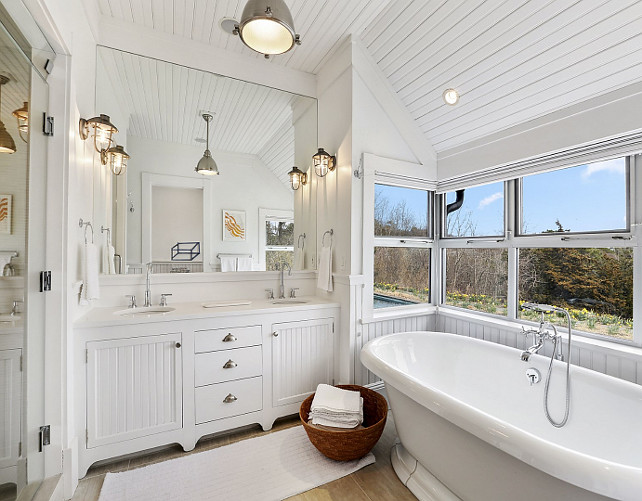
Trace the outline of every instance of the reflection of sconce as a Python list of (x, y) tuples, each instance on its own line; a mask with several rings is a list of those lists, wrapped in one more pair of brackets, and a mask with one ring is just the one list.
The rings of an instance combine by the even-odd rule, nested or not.
[[(16, 148), (14, 140), (6, 129), (4, 124), (0, 119), (0, 153), (7, 153), (11, 154), (16, 152)], [(0, 75), (0, 90), (2, 86), (10, 81), (10, 79), (4, 75)], [(0, 94), (0, 110), (1, 108), (1, 92)]]
[(24, 142), (28, 142), (29, 119), (28, 102), (24, 102), (23, 107), (13, 111), (12, 114), (17, 120), (19, 134), (21, 138)]
[(108, 115), (100, 114), (100, 116), (89, 119), (85, 119), (81, 118), (79, 124), (79, 129), (80, 137), (84, 140), (88, 139), (91, 133), (93, 134), (94, 142), (94, 146), (97, 152), (101, 153), (103, 150), (107, 150), (111, 146), (113, 134), (118, 132), (118, 129), (110, 122), (110, 118)]
[(323, 148), (319, 148), (317, 153), (312, 157), (315, 170), (317, 176), (322, 177), (326, 176), (329, 171), (334, 171), (336, 162), (336, 157), (328, 154)]
[(295, 31), (292, 16), (287, 6), (283, 0), (248, 0), (242, 12), (240, 23), (232, 19), (224, 19), (221, 25), (224, 30), (234, 35), (238, 35), (246, 46), (253, 50), (263, 54), (267, 59), (271, 55), (282, 54), (301, 44), (300, 37)]
[(293, 190), (298, 190), (301, 185), (305, 185), (307, 182), (307, 174), (298, 169), (295, 165), (289, 173), (290, 179), (290, 183)]
[(125, 151), (123, 147), (119, 145), (101, 151), (101, 163), (106, 166), (109, 162), (110, 169), (114, 175), (119, 175), (125, 173), (127, 166), (127, 162), (130, 157)]

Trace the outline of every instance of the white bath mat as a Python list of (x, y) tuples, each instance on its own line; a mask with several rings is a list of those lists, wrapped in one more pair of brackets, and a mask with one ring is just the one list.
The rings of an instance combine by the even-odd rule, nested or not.
[(370, 453), (362, 459), (348, 462), (339, 462), (327, 458), (317, 451), (309, 441), (302, 425), (214, 449), (124, 472), (107, 474), (98, 501), (172, 501), (231, 500), (256, 501), (280, 500), (345, 476), (375, 462), (374, 454)]

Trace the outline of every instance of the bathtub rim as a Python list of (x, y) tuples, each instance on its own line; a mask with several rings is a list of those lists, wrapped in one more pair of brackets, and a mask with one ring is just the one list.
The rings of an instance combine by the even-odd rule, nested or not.
[[(500, 420), (437, 389), (424, 384), (419, 380), (382, 360), (373, 351), (379, 344), (401, 338), (427, 335), (450, 340), (452, 336), (464, 343), (480, 343), (519, 356), (521, 350), (489, 341), (454, 334), (431, 331), (413, 331), (386, 335), (370, 341), (360, 351), (361, 364), (380, 377), (383, 381), (436, 414), (493, 446), (521, 461), (559, 479), (584, 489), (609, 497), (620, 499), (636, 499), (631, 496), (642, 491), (642, 468), (614, 462), (579, 452), (538, 437), (511, 424)], [(572, 365), (571, 372), (586, 371), (592, 375), (609, 378), (618, 384), (639, 386), (632, 383), (584, 368)], [(565, 467), (560, 470), (560, 463)]]

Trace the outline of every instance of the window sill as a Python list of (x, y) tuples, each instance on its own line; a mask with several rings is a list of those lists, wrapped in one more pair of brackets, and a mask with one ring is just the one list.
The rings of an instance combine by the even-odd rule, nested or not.
[(373, 314), (361, 319), (361, 324), (367, 324), (382, 321), (395, 319), (435, 314), (437, 311), (437, 307), (433, 305), (428, 305), (425, 304), (421, 305), (404, 306), (385, 308), (385, 311), (373, 311)]
[[(521, 331), (522, 326), (531, 327), (533, 322), (524, 322), (517, 320), (504, 319), (487, 314), (462, 310), (442, 305), (436, 308), (438, 314), (442, 314), (449, 317), (469, 321), (494, 327), (497, 327), (518, 332)], [(603, 352), (609, 352), (613, 354), (622, 355), (642, 361), (642, 347), (625, 343), (578, 334), (573, 336), (572, 342), (572, 346), (589, 349), (597, 349)], [(560, 332), (566, 341), (567, 337), (566, 329)]]

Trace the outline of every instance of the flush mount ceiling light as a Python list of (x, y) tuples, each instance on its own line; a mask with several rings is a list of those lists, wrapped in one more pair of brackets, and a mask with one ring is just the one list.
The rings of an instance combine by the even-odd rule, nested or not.
[(329, 154), (322, 148), (318, 148), (318, 152), (312, 156), (314, 166), (317, 176), (322, 177), (326, 176), (329, 171), (333, 171), (335, 169), (336, 161), (336, 157)]
[(24, 102), (23, 107), (13, 111), (12, 114), (17, 120), (19, 134), (21, 138), (25, 143), (28, 142), (29, 119), (28, 102)]
[(454, 105), (458, 103), (459, 99), (459, 95), (458, 91), (453, 88), (449, 88), (444, 91), (442, 95), (444, 102), (449, 105)]
[(221, 24), (222, 29), (234, 35), (239, 35), (243, 43), (251, 49), (265, 55), (266, 59), (273, 55), (282, 54), (301, 44), (300, 36), (295, 33), (293, 18), (287, 6), (283, 0), (249, 0), (243, 10), (241, 18), (238, 22), (232, 19), (222, 19)]
[(105, 165), (109, 163), (111, 172), (117, 176), (125, 173), (127, 166), (128, 160), (130, 157), (125, 151), (123, 147), (119, 145), (115, 145), (114, 147), (111, 147), (106, 150), (101, 151), (101, 162)]
[(216, 163), (212, 157), (209, 148), (209, 125), (213, 117), (210, 113), (205, 113), (201, 116), (206, 122), (206, 149), (203, 156), (199, 161), (195, 169), (196, 172), (200, 174), (209, 176), (214, 175), (219, 175), (218, 167)]
[(99, 116), (88, 119), (81, 118), (79, 122), (79, 131), (80, 137), (84, 140), (88, 139), (90, 135), (93, 135), (95, 150), (99, 153), (111, 147), (113, 134), (118, 132), (116, 126), (112, 124), (108, 115), (100, 114)]
[[(10, 154), (15, 153), (16, 149), (15, 143), (13, 139), (6, 129), (4, 124), (0, 119), (0, 153), (6, 153)], [(6, 76), (0, 75), (0, 111), (1, 109), (1, 87), (7, 83), (11, 80)]]
[(290, 182), (292, 190), (298, 190), (301, 185), (305, 185), (307, 182), (307, 174), (298, 169), (295, 165), (288, 174), (290, 178)]

